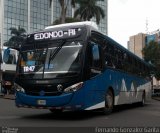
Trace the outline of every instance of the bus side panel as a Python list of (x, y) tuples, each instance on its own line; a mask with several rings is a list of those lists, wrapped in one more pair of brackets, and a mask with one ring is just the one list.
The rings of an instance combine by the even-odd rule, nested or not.
[(119, 93), (115, 98), (115, 105), (126, 104), (138, 102), (141, 102), (142, 101), (142, 97), (144, 90), (148, 98), (150, 95), (151, 90), (150, 83), (150, 82), (142, 78), (141, 78), (131, 75), (123, 73), (117, 71), (117, 72), (114, 73), (118, 75), (120, 76), (118, 76), (120, 81), (121, 81), (121, 85), (119, 87)]
[(101, 74), (98, 75), (94, 77), (87, 81), (86, 80), (85, 96), (85, 100), (86, 110), (96, 109), (99, 108), (103, 108), (105, 105), (105, 96), (109, 87), (112, 87), (114, 92), (114, 94), (118, 94), (114, 88), (116, 88), (116, 86), (115, 82), (117, 82), (117, 75), (113, 74), (116, 73), (112, 70), (107, 70)]
[(114, 95), (114, 105), (128, 104), (130, 103), (141, 102), (142, 100), (142, 96), (144, 89), (146, 93), (146, 96), (150, 96), (151, 89), (150, 88), (150, 82), (141, 78), (131, 75), (119, 71), (115, 71), (111, 69), (107, 69), (105, 72), (90, 79), (91, 80), (86, 81), (85, 94), (85, 104), (86, 110), (96, 109), (99, 108), (103, 108), (105, 105), (105, 95), (108, 89), (111, 88), (113, 89)]

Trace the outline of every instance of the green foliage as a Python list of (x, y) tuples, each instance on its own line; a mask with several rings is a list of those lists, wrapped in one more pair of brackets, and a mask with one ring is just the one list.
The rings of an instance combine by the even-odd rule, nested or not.
[[(80, 18), (81, 21), (86, 21), (86, 20), (90, 21), (91, 18), (95, 17), (96, 19), (97, 24), (99, 24), (100, 20), (105, 17), (105, 14), (103, 10), (100, 6), (97, 6), (97, 2), (100, 1), (105, 1), (103, 0), (58, 0), (59, 4), (60, 4), (61, 10), (60, 17), (54, 22), (52, 23), (57, 24), (59, 24), (71, 22), (69, 21), (67, 21), (66, 15), (67, 9), (70, 3), (72, 7), (75, 8), (75, 5), (78, 4), (79, 6), (79, 7), (75, 12), (75, 13), (74, 17), (76, 18)], [(51, 4), (53, 0), (50, 0), (50, 6)], [(76, 22), (78, 21), (70, 21), (72, 22)]]
[(22, 29), (19, 25), (18, 29), (13, 27), (10, 28), (12, 37), (6, 42), (4, 43), (4, 47), (5, 46), (15, 49), (19, 49), (20, 47), (24, 42), (26, 37), (25, 32), (26, 34), (26, 31), (23, 27)]
[(80, 19), (86, 21), (86, 20), (90, 21), (91, 19), (91, 18), (95, 17), (96, 19), (97, 24), (99, 24), (100, 20), (105, 17), (105, 14), (103, 9), (99, 6), (97, 6), (97, 2), (100, 1), (105, 1), (103, 0), (76, 0), (75, 2), (79, 4), (79, 8), (75, 11), (74, 17), (76, 17), (80, 16)]
[[(68, 9), (69, 4), (71, 4), (71, 6), (75, 8), (76, 0), (58, 0), (59, 3), (61, 8), (61, 12), (59, 17), (57, 21), (58, 21), (58, 25), (59, 24), (65, 23), (66, 17), (67, 7)], [(52, 0), (50, 0), (50, 5), (51, 7), (51, 3), (54, 1)]]
[(10, 28), (11, 32), (11, 35), (18, 36), (19, 36), (23, 35), (26, 31), (23, 27), (22, 29), (19, 25), (18, 29), (14, 27), (12, 27)]
[(153, 64), (156, 68), (155, 72), (155, 76), (159, 81), (160, 79), (160, 44), (156, 43), (158, 42), (151, 41), (148, 45), (143, 48), (142, 52), (144, 56), (145, 61), (146, 61)]

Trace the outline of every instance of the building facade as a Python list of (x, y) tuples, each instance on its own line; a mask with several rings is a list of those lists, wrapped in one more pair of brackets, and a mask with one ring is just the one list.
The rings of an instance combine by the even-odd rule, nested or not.
[(2, 15), (2, 24), (1, 24), (3, 28), (1, 32), (2, 34), (2, 43), (3, 43), (8, 40), (11, 36), (9, 28), (13, 27), (17, 27), (19, 26), (25, 29), (27, 33), (33, 32), (42, 29), (44, 29), (44, 27), (50, 25), (51, 23), (51, 10), (49, 0), (1, 0), (1, 7), (4, 7), (1, 9)]
[(108, 35), (108, 0), (103, 0), (105, 1), (98, 1), (97, 4), (98, 5), (104, 10), (105, 16), (101, 21), (100, 19), (100, 24), (98, 26), (100, 31), (105, 34)]
[(128, 46), (128, 50), (129, 50), (133, 53), (140, 57), (141, 58), (143, 58), (142, 51), (142, 49), (152, 41), (158, 42), (160, 45), (160, 31), (159, 29), (157, 30), (146, 34), (144, 33), (139, 33), (136, 35), (135, 35), (129, 37)]
[(128, 49), (139, 57), (142, 58), (143, 58), (142, 51), (143, 47), (144, 49), (145, 43), (145, 36), (147, 36), (143, 33), (139, 33), (139, 34), (132, 36), (129, 38)]
[(145, 44), (147, 45), (152, 41), (158, 42), (159, 45), (160, 43), (160, 29), (153, 31), (147, 34), (146, 33), (146, 37)]

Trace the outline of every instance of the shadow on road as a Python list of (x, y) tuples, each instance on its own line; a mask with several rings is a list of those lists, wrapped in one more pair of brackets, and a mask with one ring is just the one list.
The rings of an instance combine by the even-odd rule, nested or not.
[(66, 121), (72, 120), (70, 121), (76, 120), (74, 121), (79, 120), (83, 120), (90, 119), (94, 117), (102, 115), (101, 114), (101, 112), (91, 111), (81, 111), (75, 112), (65, 111), (67, 112), (63, 112), (59, 114), (51, 113), (51, 112), (43, 114), (33, 115), (28, 116), (24, 116), (26, 120), (27, 119), (36, 119), (51, 120), (68, 120)]
[(150, 105), (148, 104), (144, 104), (146, 105), (142, 106), (138, 103), (134, 103), (134, 104), (120, 105), (119, 105), (115, 107), (113, 112), (111, 113), (119, 113), (125, 111), (136, 109), (146, 107)]
[[(105, 116), (102, 112), (101, 110), (96, 110), (92, 111), (82, 111), (72, 112), (68, 111), (67, 113), (67, 111), (59, 114), (55, 114), (50, 112), (43, 114), (34, 115), (24, 116), (23, 118), (27, 119), (31, 119), (48, 120), (59, 120), (68, 121), (72, 120), (71, 121), (75, 120), (75, 121), (91, 119), (97, 117), (101, 117)], [(111, 114), (107, 115), (110, 116), (115, 114), (113, 113), (119, 113), (133, 109), (142, 108), (144, 108), (142, 107), (141, 107), (137, 104), (133, 104), (131, 105), (126, 105), (116, 106)], [(150, 105), (145, 105), (144, 107), (145, 107)]]

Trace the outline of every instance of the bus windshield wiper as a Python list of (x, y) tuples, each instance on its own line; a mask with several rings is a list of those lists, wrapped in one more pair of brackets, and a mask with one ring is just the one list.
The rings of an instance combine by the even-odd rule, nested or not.
[(63, 46), (66, 42), (66, 40), (63, 40), (61, 44), (52, 52), (50, 53), (48, 65), (48, 70), (50, 65), (51, 60), (53, 60), (59, 52)]

